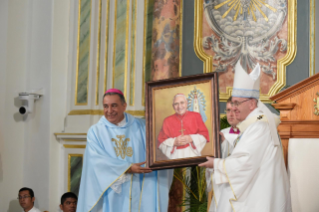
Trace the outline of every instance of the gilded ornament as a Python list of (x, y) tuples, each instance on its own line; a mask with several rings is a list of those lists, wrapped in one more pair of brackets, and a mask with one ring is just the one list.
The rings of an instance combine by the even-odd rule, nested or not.
[(129, 158), (130, 157), (133, 155), (133, 151), (131, 147), (128, 147), (126, 150), (126, 154)]
[(128, 143), (130, 140), (129, 138), (125, 138), (125, 135), (117, 135), (118, 140), (114, 138), (111, 139), (111, 141), (115, 143), (116, 147), (114, 147), (114, 149), (116, 153), (117, 156), (121, 156), (122, 159), (126, 158), (125, 157), (125, 156), (132, 157), (133, 153), (132, 147), (127, 147)]
[(313, 100), (315, 104), (314, 107), (314, 114), (317, 116), (319, 116), (319, 93), (318, 91), (316, 94), (318, 97), (317, 98), (313, 98), (315, 99)]
[[(297, 0), (278, 0), (274, 1), (254, 0), (195, 0), (194, 49), (196, 54), (204, 63), (203, 72), (207, 73), (215, 71), (224, 73), (229, 71), (239, 59), (243, 66), (254, 67), (258, 61), (262, 66), (260, 71), (272, 78), (273, 84), (269, 89), (262, 92), (259, 99), (264, 102), (272, 102), (269, 98), (280, 91), (286, 83), (286, 66), (290, 64), (294, 59), (296, 55), (296, 10)], [(232, 88), (227, 83), (223, 86), (220, 86), (220, 100), (225, 101), (231, 96)], [(203, 35), (203, 29), (204, 21), (207, 21), (213, 33)], [(252, 27), (260, 23), (262, 30)], [(285, 54), (283, 57), (278, 57), (277, 52)], [(278, 33), (279, 29), (285, 34)], [(253, 29), (258, 31), (252, 32)]]

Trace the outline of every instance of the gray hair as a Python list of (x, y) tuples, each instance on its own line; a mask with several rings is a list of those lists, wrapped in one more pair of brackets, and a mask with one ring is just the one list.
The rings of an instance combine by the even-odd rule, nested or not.
[(183, 96), (185, 99), (187, 103), (187, 99), (185, 95), (180, 93), (176, 94), (173, 98), (173, 104), (174, 102), (176, 97), (181, 96)]

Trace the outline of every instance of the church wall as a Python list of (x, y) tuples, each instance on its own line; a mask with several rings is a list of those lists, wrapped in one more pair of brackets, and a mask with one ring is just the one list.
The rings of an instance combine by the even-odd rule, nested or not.
[[(4, 148), (5, 145), (3, 141), (4, 137), (2, 130), (6, 124), (4, 120), (5, 113), (5, 109), (4, 111), (6, 105), (4, 100), (6, 94), (5, 89), (6, 73), (4, 70), (6, 69), (7, 62), (6, 61), (6, 42), (2, 42), (7, 40), (7, 34), (6, 30), (0, 30), (0, 46), (3, 48), (0, 48), (0, 65), (1, 63), (0, 70), (0, 100), (1, 98), (0, 105), (0, 191), (4, 190), (3, 180), (4, 176), (3, 170)], [(0, 26), (2, 26), (2, 29), (6, 29), (7, 27), (8, 15), (8, 1), (1, 1), (0, 4)], [(0, 194), (0, 206), (4, 204), (4, 195), (2, 191)]]
[(297, 1), (297, 52), (296, 56), (294, 60), (291, 64), (287, 66), (286, 71), (286, 85), (291, 86), (309, 77), (310, 76), (309, 71), (310, 51), (309, 28), (309, 22), (310, 0), (306, 1)]
[(6, 30), (1, 30), (1, 50), (6, 56), (1, 58), (1, 80), (0, 87), (1, 93), (0, 128), (0, 156), (1, 160), (0, 165), (0, 211), (19, 211), (21, 209), (16, 198), (18, 189), (22, 187), (23, 183), (23, 179), (24, 143), (24, 123), (22, 119), (16, 115), (18, 100), (17, 101), (18, 92), (23, 91), (25, 87), (26, 53), (25, 49), (27, 41), (26, 37), (27, 27), (27, 1), (17, 3), (17, 1), (1, 1), (1, 28)]
[(54, 133), (63, 131), (64, 127), (64, 122), (67, 112), (67, 86), (70, 79), (68, 75), (69, 55), (69, 46), (68, 48), (70, 32), (69, 31), (70, 5), (70, 1), (59, 0), (61, 1), (54, 1), (53, 8), (52, 43), (52, 67), (50, 75), (51, 81), (51, 101), (50, 108), (51, 106), (50, 121), (50, 130), (49, 134), (50, 138), (50, 158), (49, 171), (50, 175), (49, 186), (49, 212), (56, 211), (60, 202), (60, 198), (63, 193), (66, 192), (62, 184), (63, 173), (62, 170), (63, 164), (61, 164), (62, 151), (61, 144), (57, 142)]
[[(68, 58), (69, 26), (69, 1), (13, 1), (1, 1), (1, 27), (0, 40), (1, 48), (0, 53), (1, 57), (0, 88), (0, 164), (0, 211), (6, 211), (13, 212), (22, 210), (16, 198), (20, 188), (25, 186), (30, 187), (34, 190), (36, 199), (35, 206), (42, 210), (58, 211), (59, 200), (62, 193), (67, 191), (58, 183), (61, 178), (60, 163), (61, 146), (54, 137), (54, 132), (62, 131), (64, 127), (64, 120), (66, 116), (67, 102)], [(26, 117), (23, 117), (17, 112), (21, 102), (18, 98), (18, 93), (39, 88), (44, 88), (44, 95), (36, 101), (34, 111)]]
[(38, 1), (29, 1), (28, 8), (28, 18), (27, 45), (26, 49), (27, 53), (27, 64), (26, 77), (25, 79), (26, 85), (25, 89), (28, 90), (40, 88), (44, 88), (44, 93), (43, 97), (35, 102), (34, 113), (30, 114), (24, 122), (25, 126), (24, 140), (25, 146), (23, 179), (23, 185), (33, 188), (37, 199), (36, 206), (41, 210), (47, 210), (49, 206), (49, 174), (50, 132), (50, 114), (54, 112), (52, 107), (51, 109), (51, 87), (51, 81), (50, 77), (52, 61), (51, 62), (52, 28), (52, 2)]
[(194, 3), (193, 1), (189, 1), (185, 0), (183, 4), (183, 14), (184, 12), (183, 19), (183, 43), (182, 64), (182, 76), (188, 76), (192, 75), (201, 74), (203, 73), (203, 62), (197, 57), (195, 52), (194, 49)]

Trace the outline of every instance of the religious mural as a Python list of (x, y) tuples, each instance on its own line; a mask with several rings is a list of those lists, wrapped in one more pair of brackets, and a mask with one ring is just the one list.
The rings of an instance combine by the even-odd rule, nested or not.
[(180, 11), (180, 0), (155, 0), (154, 3), (153, 19), (152, 42), (151, 80), (157, 80), (170, 78), (179, 76), (180, 48), (180, 24), (181, 20)]
[(250, 72), (259, 62), (262, 71), (260, 84), (261, 88), (261, 94), (267, 94), (272, 86), (276, 83), (277, 79), (278, 67), (277, 62), (287, 54), (288, 31), (287, 20), (287, 8), (288, 4), (287, 0), (205, 0), (203, 6), (203, 11), (202, 37), (203, 41), (202, 46), (206, 54), (212, 56), (213, 70), (221, 73), (219, 77), (219, 85), (220, 93), (226, 93), (228, 87), (232, 87), (233, 83), (235, 65), (239, 59), (243, 67)]

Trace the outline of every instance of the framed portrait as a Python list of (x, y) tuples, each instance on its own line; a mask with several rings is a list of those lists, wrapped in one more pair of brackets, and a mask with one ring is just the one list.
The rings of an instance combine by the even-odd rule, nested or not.
[(219, 157), (220, 155), (219, 118), (218, 73), (213, 73), (156, 81), (146, 82), (146, 115), (147, 163), (147, 167), (156, 170), (192, 166), (206, 161), (206, 156)]

